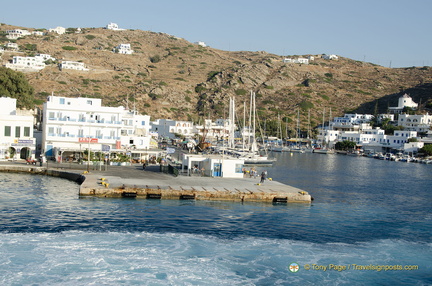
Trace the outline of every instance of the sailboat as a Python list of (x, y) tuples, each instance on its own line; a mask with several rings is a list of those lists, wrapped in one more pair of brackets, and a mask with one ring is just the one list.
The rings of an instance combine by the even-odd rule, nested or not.
[(252, 132), (249, 132), (248, 148), (248, 152), (242, 152), (238, 153), (239, 157), (245, 159), (245, 165), (254, 165), (261, 164), (270, 165), (276, 160), (273, 158), (269, 158), (266, 156), (260, 154), (257, 145), (255, 132), (256, 128), (256, 110), (255, 93), (251, 91), (250, 102), (249, 126), (249, 130)]
[(296, 140), (296, 146), (292, 148), (290, 148), (290, 152), (295, 153), (304, 153), (304, 150), (299, 146), (298, 139), (300, 135), (300, 130), (299, 121), (300, 123), (299, 109), (298, 109), (297, 119), (297, 123)]
[[(271, 147), (271, 151), (276, 152), (288, 152), (290, 151), (289, 147), (285, 146), (284, 147), (283, 140), (281, 139), (280, 143)], [(278, 113), (278, 131), (279, 135), (281, 138), (283, 137), (282, 132), (282, 128), (281, 123), (280, 116)]]
[[(325, 138), (326, 134), (325, 127), (325, 109), (324, 109), (323, 113), (323, 117), (322, 130), (322, 144), (324, 145), (323, 148), (315, 148), (313, 151), (313, 153), (326, 154), (333, 154), (335, 153), (333, 149), (330, 149), (325, 146)], [(330, 113), (331, 114), (331, 110)], [(331, 117), (331, 115), (329, 116)]]

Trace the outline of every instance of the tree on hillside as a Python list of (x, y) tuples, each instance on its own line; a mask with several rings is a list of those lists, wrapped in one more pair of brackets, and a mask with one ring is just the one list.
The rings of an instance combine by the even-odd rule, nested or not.
[(34, 90), (32, 86), (28, 82), (23, 73), (15, 71), (5, 67), (0, 67), (0, 96), (15, 98), (17, 99), (17, 108), (26, 108), (30, 109), (34, 107)]

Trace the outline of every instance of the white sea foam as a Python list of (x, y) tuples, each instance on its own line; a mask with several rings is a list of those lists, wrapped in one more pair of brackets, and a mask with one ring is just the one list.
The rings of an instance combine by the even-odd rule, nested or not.
[[(333, 243), (321, 244), (279, 239), (268, 239), (245, 237), (231, 240), (199, 235), (172, 233), (116, 233), (70, 231), (56, 234), (38, 233), (0, 233), (0, 285), (7, 285), (139, 285), (286, 285), (298, 283), (320, 285), (336, 284), (343, 285), (377, 284), (392, 281), (403, 281), (408, 283), (421, 285), (430, 282), (430, 259), (432, 252), (432, 244), (387, 240), (380, 240), (355, 244)], [(352, 264), (365, 265), (419, 265), (420, 270), (410, 271), (336, 271), (304, 270), (306, 264), (327, 265), (331, 264), (344, 265)], [(300, 265), (299, 273), (291, 273), (287, 268), (293, 261)]]

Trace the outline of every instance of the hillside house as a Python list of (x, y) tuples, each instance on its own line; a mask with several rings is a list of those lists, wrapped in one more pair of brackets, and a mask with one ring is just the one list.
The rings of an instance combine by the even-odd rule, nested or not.
[(36, 57), (40, 57), (44, 60), (43, 61), (51, 60), (53, 61), (57, 60), (50, 55), (48, 54), (40, 54), (40, 53), (36, 55)]
[(284, 58), (283, 61), (283, 63), (288, 63), (305, 64), (309, 64), (309, 59), (305, 58), (299, 58), (295, 59), (291, 58)]
[(208, 46), (204, 43), (206, 42), (199, 41), (197, 42), (193, 43), (202, 47), (206, 47)]
[(17, 43), (8, 42), (5, 46), (8, 50), (18, 51), (19, 49), (19, 47)]
[(59, 27), (49, 29), (49, 32), (57, 33), (57, 34), (61, 35), (66, 33), (66, 29), (63, 27), (57, 26)]
[(62, 61), (59, 65), (59, 69), (61, 70), (65, 69), (69, 69), (81, 71), (88, 71), (89, 69), (85, 67), (85, 64), (81, 62), (69, 61)]
[(407, 107), (412, 109), (415, 110), (418, 108), (418, 104), (413, 101), (411, 97), (407, 94), (405, 92), (405, 94), (398, 98), (398, 106), (396, 107), (389, 107), (389, 112), (396, 114), (398, 114), (402, 113), (404, 108)]
[(427, 114), (425, 115), (418, 115), (400, 114), (398, 118), (398, 126), (400, 126), (404, 127), (404, 130), (407, 130), (419, 132), (426, 132), (431, 129), (432, 125), (432, 115)]
[(5, 66), (8, 68), (15, 70), (36, 71), (43, 70), (46, 66), (42, 57), (37, 57), (39, 56), (32, 57), (14, 56), (11, 63), (7, 63)]
[(331, 54), (329, 55), (326, 54), (322, 55), (322, 58), (326, 60), (338, 60), (338, 56), (334, 55), (335, 54)]
[(11, 39), (16, 39), (30, 35), (32, 33), (27, 30), (17, 29), (13, 29), (15, 30), (7, 30), (6, 33), (7, 33), (6, 38)]
[(43, 36), (46, 34), (44, 32), (40, 31), (32, 31), (31, 34), (37, 36)]
[(112, 23), (110, 23), (107, 25), (106, 25), (105, 29), (113, 30), (117, 31), (124, 30), (124, 29), (119, 28), (118, 24), (114, 23), (110, 22)]
[(131, 48), (131, 45), (129, 44), (119, 44), (119, 45), (114, 48), (113, 47), (113, 52), (119, 53), (122, 54), (132, 54), (134, 52)]

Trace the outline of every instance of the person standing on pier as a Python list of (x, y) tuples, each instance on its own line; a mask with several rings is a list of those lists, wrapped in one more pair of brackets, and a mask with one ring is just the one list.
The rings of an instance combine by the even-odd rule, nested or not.
[(266, 180), (267, 172), (265, 171), (264, 170), (261, 174), (261, 179), (260, 183), (262, 183)]

